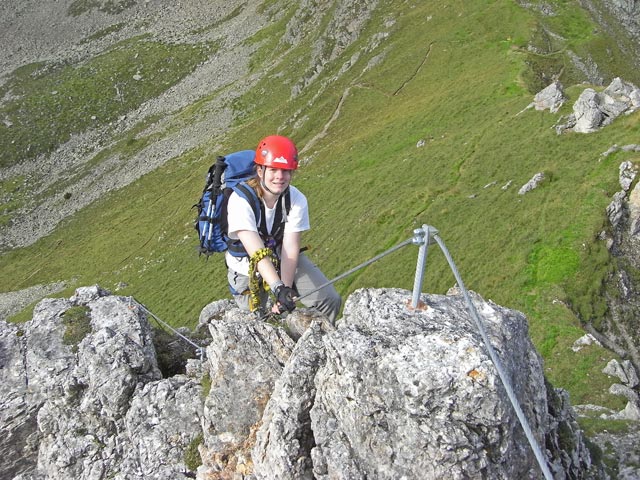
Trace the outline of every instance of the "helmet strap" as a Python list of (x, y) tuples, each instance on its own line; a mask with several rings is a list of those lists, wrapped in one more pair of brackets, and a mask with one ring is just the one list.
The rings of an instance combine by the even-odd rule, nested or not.
[(280, 195), (270, 190), (266, 185), (262, 179), (260, 183), (262, 188), (264, 189), (273, 195), (277, 196)]
[(278, 196), (278, 194), (270, 190), (266, 185), (264, 181), (264, 176), (266, 171), (266, 167), (263, 165), (259, 168), (261, 168), (262, 173), (261, 177), (259, 174), (260, 182), (260, 184), (263, 189), (275, 196)]

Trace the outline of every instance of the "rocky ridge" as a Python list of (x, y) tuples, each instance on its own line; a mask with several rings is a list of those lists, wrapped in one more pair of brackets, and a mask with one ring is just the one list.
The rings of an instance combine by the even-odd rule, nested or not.
[[(181, 478), (185, 475), (201, 479), (404, 478), (539, 478), (538, 465), (460, 295), (423, 295), (425, 310), (407, 309), (410, 292), (395, 289), (359, 290), (349, 297), (337, 328), (311, 311), (295, 311), (282, 326), (262, 322), (234, 307), (230, 301), (217, 301), (203, 309), (200, 326), (210, 332), (205, 361), (190, 359), (184, 373), (162, 379), (149, 323), (143, 309), (129, 298), (113, 296), (98, 287), (81, 288), (69, 299), (45, 299), (36, 307), (33, 319), (23, 325), (0, 323), (1, 468), (7, 477), (16, 480), (66, 478)], [(604, 478), (586, 446), (565, 392), (545, 383), (541, 359), (530, 342), (524, 315), (471, 295), (530, 424), (556, 478)], [(83, 335), (69, 341), (69, 312), (80, 312), (90, 326)], [(185, 452), (194, 452), (198, 445), (200, 467), (185, 460)], [(300, 336), (287, 334), (286, 325), (306, 325)]]
[[(640, 269), (640, 192), (640, 183), (635, 181), (638, 173), (638, 166), (632, 161), (623, 161), (619, 167), (619, 182), (621, 190), (615, 193), (607, 209), (607, 214), (610, 225), (610, 232), (602, 232), (601, 236), (607, 243), (607, 247), (617, 262), (617, 268), (609, 281), (617, 295), (608, 294), (608, 303), (611, 308), (604, 327), (605, 335), (610, 342), (609, 347), (634, 364), (636, 370), (640, 369), (640, 333), (639, 324), (640, 304), (639, 295), (640, 287), (634, 273)], [(631, 151), (640, 151), (640, 144), (621, 147)], [(611, 151), (615, 151), (620, 147), (614, 146), (602, 155), (608, 156)]]

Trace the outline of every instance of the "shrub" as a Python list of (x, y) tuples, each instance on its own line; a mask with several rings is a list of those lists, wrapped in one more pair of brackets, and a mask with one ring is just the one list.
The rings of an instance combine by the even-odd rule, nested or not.
[(198, 450), (199, 445), (203, 443), (203, 436), (204, 435), (200, 434), (192, 440), (186, 448), (184, 454), (184, 462), (187, 468), (191, 471), (195, 471), (202, 464), (202, 460)]
[(63, 336), (63, 344), (71, 346), (72, 352), (77, 352), (78, 345), (92, 330), (90, 322), (90, 309), (85, 306), (77, 306), (66, 310), (62, 317), (65, 328), (65, 332)]

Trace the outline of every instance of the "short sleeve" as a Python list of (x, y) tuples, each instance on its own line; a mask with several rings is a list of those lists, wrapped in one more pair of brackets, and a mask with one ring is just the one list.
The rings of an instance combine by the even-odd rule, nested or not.
[(302, 194), (296, 187), (290, 186), (291, 202), (291, 208), (287, 218), (287, 222), (285, 225), (285, 232), (302, 232), (310, 229), (308, 206), (307, 200), (304, 194)]
[(250, 204), (243, 198), (234, 191), (230, 196), (228, 201), (227, 208), (228, 234), (231, 239), (238, 239), (237, 232), (242, 230), (253, 231), (258, 231), (255, 216)]

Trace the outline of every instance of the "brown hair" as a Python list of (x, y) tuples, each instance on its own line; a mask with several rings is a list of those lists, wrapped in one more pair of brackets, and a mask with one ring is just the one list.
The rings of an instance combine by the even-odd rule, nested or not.
[(264, 192), (261, 185), (260, 179), (257, 172), (260, 167), (257, 163), (254, 167), (255, 176), (245, 182), (252, 188), (253, 188), (256, 193), (262, 201), (264, 197)]

